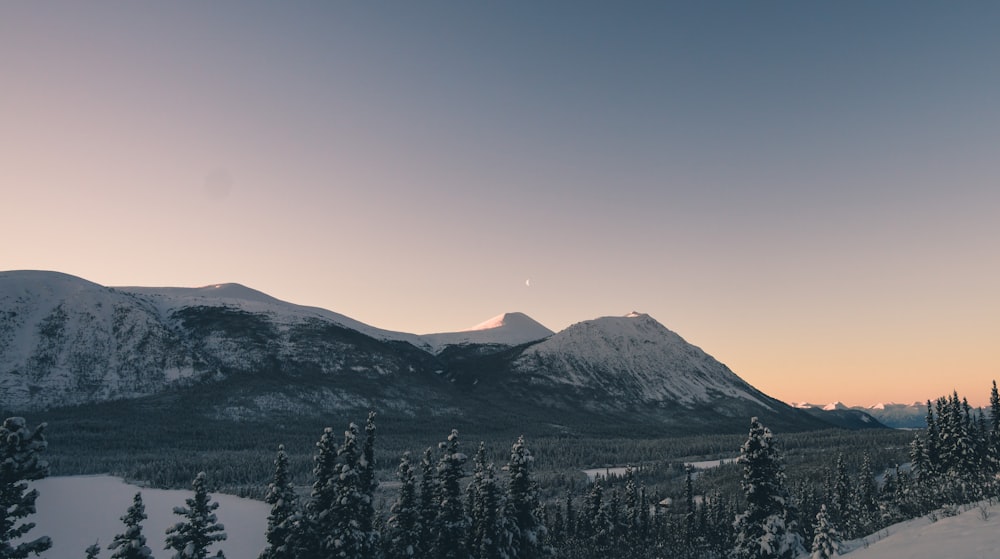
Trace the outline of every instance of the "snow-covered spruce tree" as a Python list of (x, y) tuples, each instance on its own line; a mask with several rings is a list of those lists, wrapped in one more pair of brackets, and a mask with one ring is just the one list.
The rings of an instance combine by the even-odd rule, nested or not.
[(512, 531), (515, 536), (514, 543), (514, 557), (521, 559), (535, 559), (549, 554), (543, 545), (545, 534), (545, 525), (538, 516), (539, 501), (537, 487), (531, 475), (532, 455), (525, 445), (524, 437), (520, 436), (512, 446), (509, 462), (506, 467), (509, 477), (506, 501), (507, 516), (512, 527)]
[(743, 466), (744, 472), (741, 484), (746, 498), (746, 510), (736, 518), (734, 525), (737, 532), (734, 554), (735, 559), (768, 559), (772, 558), (791, 559), (804, 551), (799, 534), (794, 529), (794, 522), (790, 521), (787, 508), (788, 497), (785, 485), (785, 475), (772, 433), (755, 418), (752, 418), (748, 439), (742, 447), (738, 463)]
[(835, 527), (827, 514), (826, 506), (822, 505), (816, 519), (814, 526), (814, 537), (812, 543), (810, 559), (828, 559), (839, 556), (839, 541), (840, 537)]
[(376, 475), (376, 464), (374, 448), (376, 436), (375, 411), (370, 411), (366, 420), (365, 429), (365, 438), (359, 463), (359, 489), (361, 493), (362, 501), (358, 515), (358, 524), (362, 535), (361, 557), (368, 558), (375, 557), (379, 542), (379, 531), (375, 526), (375, 492), (378, 486)]
[(434, 532), (437, 519), (439, 499), (436, 475), (436, 468), (433, 458), (433, 448), (427, 447), (424, 452), (420, 463), (421, 471), (418, 500), (419, 534), (417, 552), (417, 557), (421, 559), (431, 557), (434, 539)]
[(95, 543), (89, 546), (85, 550), (85, 559), (96, 559), (99, 555), (100, 551), (100, 547), (99, 542), (95, 542)]
[(390, 515), (386, 523), (383, 542), (383, 551), (385, 559), (408, 559), (420, 556), (420, 517), (417, 500), (416, 489), (416, 481), (410, 460), (410, 452), (404, 452), (397, 470), (397, 477), (400, 483), (400, 490), (395, 502), (390, 506)]
[(352, 422), (344, 435), (344, 440), (337, 453), (337, 474), (333, 481), (334, 499), (330, 517), (330, 531), (323, 534), (323, 546), (326, 556), (347, 559), (361, 559), (365, 557), (369, 535), (362, 527), (362, 515), (366, 505), (367, 497), (361, 486), (362, 482), (361, 451), (358, 445), (358, 426)]
[[(501, 517), (500, 495), (495, 475), (495, 469), (492, 463), (486, 463), (485, 444), (481, 442), (474, 459), (474, 475), (468, 491), (468, 498), (471, 503), (469, 548), (474, 559), (498, 559), (502, 557), (501, 550), (504, 546), (509, 546), (512, 540), (508, 534), (506, 524)], [(504, 531), (503, 538), (500, 533), (502, 527)]]
[(266, 539), (267, 543), (265, 548), (261, 553), (258, 559), (294, 559), (294, 544), (293, 537), (296, 525), (300, 516), (298, 505), (298, 498), (292, 483), (288, 467), (288, 458), (283, 445), (279, 445), (275, 462), (275, 473), (272, 481), (269, 485), (264, 500), (271, 508), (267, 523)]
[[(175, 550), (172, 559), (205, 559), (208, 555), (208, 547), (217, 542), (223, 541), (227, 538), (223, 525), (217, 522), (215, 511), (220, 503), (212, 502), (207, 488), (206, 473), (200, 472), (193, 481), (194, 496), (185, 500), (186, 506), (173, 508), (173, 513), (185, 519), (168, 528), (165, 549)], [(222, 556), (221, 551), (215, 556)]]
[(869, 454), (865, 452), (861, 469), (858, 474), (857, 489), (855, 493), (856, 513), (856, 530), (857, 536), (863, 536), (873, 532), (880, 528), (880, 521), (878, 497), (878, 490), (874, 476), (872, 461)]
[(128, 508), (125, 515), (120, 518), (125, 527), (124, 532), (115, 536), (108, 546), (108, 550), (112, 551), (111, 559), (148, 559), (152, 557), (151, 549), (146, 544), (146, 539), (142, 531), (142, 521), (146, 519), (145, 508), (142, 500), (141, 493), (137, 492), (134, 497), (132, 505)]
[(438, 559), (466, 559), (471, 556), (468, 551), (468, 532), (470, 523), (463, 505), (460, 481), (463, 476), (463, 466), (468, 456), (458, 451), (459, 439), (457, 430), (452, 430), (447, 441), (438, 444), (442, 452), (437, 467), (438, 493), (438, 513), (433, 528), (433, 539), (432, 556)]
[(52, 546), (51, 538), (45, 536), (15, 544), (13, 542), (24, 538), (35, 525), (30, 522), (20, 523), (21, 520), (36, 512), (35, 503), (38, 496), (37, 490), (28, 490), (28, 482), (45, 478), (49, 473), (48, 464), (37, 456), (48, 447), (44, 437), (44, 423), (29, 431), (23, 417), (10, 417), (5, 420), (0, 428), (0, 444), (2, 448), (0, 456), (0, 510), (3, 516), (0, 526), (0, 559), (24, 559), (30, 554), (38, 555)]
[(337, 447), (333, 428), (326, 427), (318, 442), (313, 459), (314, 464), (313, 471), (314, 480), (309, 499), (304, 509), (303, 518), (295, 531), (294, 542), (296, 556), (303, 559), (314, 557), (333, 556), (324, 549), (324, 536), (333, 532), (333, 509), (336, 498), (335, 489), (335, 479), (339, 474), (337, 463)]

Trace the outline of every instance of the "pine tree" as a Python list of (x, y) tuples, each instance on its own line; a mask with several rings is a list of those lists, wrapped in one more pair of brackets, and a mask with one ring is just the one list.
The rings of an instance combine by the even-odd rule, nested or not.
[(815, 534), (812, 543), (810, 559), (830, 559), (839, 555), (839, 535), (834, 526), (827, 513), (826, 506), (822, 505), (820, 510), (817, 515), (813, 530)]
[(989, 451), (991, 466), (991, 471), (996, 472), (1000, 469), (1000, 393), (998, 390), (996, 381), (993, 380), (990, 396), (990, 422)]
[(333, 480), (334, 499), (331, 510), (329, 525), (331, 529), (323, 539), (323, 548), (329, 556), (344, 559), (364, 559), (373, 539), (363, 526), (364, 520), (362, 516), (371, 498), (362, 486), (361, 451), (358, 447), (358, 426), (351, 422), (348, 429), (344, 434), (344, 440), (337, 452), (337, 474)]
[(386, 524), (385, 537), (385, 559), (409, 559), (418, 556), (420, 545), (420, 524), (419, 511), (417, 506), (415, 477), (410, 461), (410, 456), (407, 452), (402, 455), (397, 471), (397, 477), (400, 482), (400, 490), (396, 500), (390, 508), (390, 515)]
[(99, 555), (100, 551), (100, 547), (99, 542), (95, 542), (95, 543), (89, 546), (85, 550), (85, 559), (97, 559)]
[(370, 411), (366, 421), (365, 430), (366, 435), (359, 464), (359, 483), (362, 499), (358, 521), (362, 537), (361, 556), (366, 559), (375, 557), (379, 541), (379, 534), (374, 525), (375, 517), (375, 492), (378, 486), (378, 482), (375, 474), (377, 464), (376, 463), (374, 449), (376, 428), (375, 423), (376, 412)]
[(688, 549), (692, 548), (695, 538), (695, 510), (693, 484), (692, 467), (688, 465), (685, 468), (684, 501), (684, 511), (683, 532), (684, 542)]
[(834, 523), (845, 527), (854, 517), (855, 504), (853, 500), (853, 488), (848, 475), (845, 459), (841, 452), (836, 459), (833, 476), (832, 494), (828, 500), (831, 505), (831, 513)]
[(275, 461), (275, 471), (273, 479), (268, 488), (264, 501), (272, 507), (268, 519), (266, 535), (267, 544), (258, 559), (294, 559), (294, 543), (293, 538), (296, 526), (300, 518), (297, 495), (293, 486), (288, 468), (288, 458), (283, 445), (280, 444)]
[(143, 533), (141, 524), (147, 517), (141, 495), (138, 491), (133, 498), (133, 504), (128, 508), (126, 514), (120, 518), (125, 526), (125, 531), (121, 534), (115, 536), (108, 549), (112, 551), (111, 559), (148, 559), (152, 557), (151, 549), (146, 545), (146, 539)]
[(785, 477), (779, 453), (775, 445), (771, 431), (759, 423), (755, 416), (752, 420), (748, 438), (742, 447), (738, 462), (743, 466), (744, 473), (742, 484), (747, 504), (745, 512), (737, 517), (735, 524), (737, 531), (735, 557), (739, 559), (793, 558), (803, 551), (800, 537), (790, 526), (786, 507), (788, 498), (785, 486)]
[(870, 454), (865, 453), (861, 469), (858, 475), (858, 482), (855, 501), (857, 513), (856, 524), (856, 536), (863, 536), (876, 530), (879, 524), (877, 491)]
[[(220, 505), (216, 502), (212, 502), (207, 489), (206, 474), (201, 471), (193, 481), (194, 496), (185, 500), (187, 507), (175, 507), (173, 512), (185, 519), (166, 529), (166, 549), (174, 549), (173, 559), (205, 559), (208, 555), (208, 547), (227, 538), (223, 525), (217, 522), (217, 518), (214, 512)], [(221, 552), (216, 556), (221, 556)]]
[(433, 557), (440, 559), (466, 559), (470, 556), (468, 552), (467, 543), (469, 524), (462, 501), (460, 481), (463, 476), (463, 466), (468, 457), (459, 451), (459, 438), (457, 429), (452, 431), (447, 440), (439, 444), (439, 448), (442, 452), (437, 467), (438, 493), (438, 513), (433, 528)]
[(545, 528), (537, 514), (539, 504), (537, 488), (531, 476), (531, 466), (534, 460), (524, 441), (522, 436), (512, 445), (510, 458), (506, 467), (509, 477), (506, 503), (510, 512), (508, 517), (512, 523), (516, 537), (516, 556), (520, 559), (533, 559), (544, 556), (545, 552), (542, 543), (545, 536)]
[(314, 464), (313, 472), (314, 480), (309, 500), (305, 508), (304, 516), (295, 536), (296, 556), (301, 557), (319, 557), (333, 555), (326, 545), (327, 536), (333, 532), (334, 515), (333, 510), (337, 497), (335, 481), (340, 472), (337, 461), (337, 447), (333, 429), (327, 426), (316, 445), (316, 451), (313, 458)]
[(482, 442), (474, 459), (474, 478), (467, 496), (471, 502), (470, 549), (472, 556), (477, 559), (499, 559), (502, 555), (502, 550), (511, 545), (511, 539), (508, 534), (505, 519), (502, 514), (501, 498), (495, 475), (495, 469), (492, 463), (486, 463), (485, 446)]
[(34, 489), (29, 491), (27, 482), (41, 479), (49, 475), (48, 464), (37, 456), (48, 447), (44, 435), (45, 423), (41, 424), (33, 430), (29, 430), (24, 419), (20, 417), (10, 417), (5, 420), (0, 428), (0, 444), (2, 448), (0, 456), (0, 510), (3, 516), (0, 526), (0, 557), (7, 559), (24, 559), (30, 554), (38, 555), (52, 546), (50, 537), (42, 536), (30, 541), (23, 541), (15, 545), (13, 541), (22, 540), (34, 526), (33, 522), (17, 523), (36, 512), (35, 503), (39, 492)]
[(432, 458), (432, 450), (429, 446), (424, 452), (421, 461), (421, 476), (419, 488), (419, 496), (418, 507), (420, 536), (417, 556), (423, 559), (433, 558), (432, 551), (434, 536), (434, 529), (437, 519), (439, 499), (435, 472), (436, 468)]

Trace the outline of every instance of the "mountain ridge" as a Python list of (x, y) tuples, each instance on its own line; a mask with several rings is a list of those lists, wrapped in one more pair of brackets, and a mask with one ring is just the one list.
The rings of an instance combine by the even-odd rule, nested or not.
[(66, 274), (37, 272), (0, 272), (0, 406), (27, 410), (147, 397), (194, 385), (214, 393), (204, 412), (219, 418), (242, 419), (294, 414), (321, 414), (371, 406), (406, 416), (455, 415), (491, 421), (514, 412), (551, 424), (576, 416), (581, 424), (698, 425), (701, 430), (744, 428), (749, 416), (760, 415), (796, 429), (821, 427), (823, 423), (758, 391), (726, 367), (649, 316), (640, 313), (582, 321), (556, 334), (523, 313), (504, 313), (464, 331), (426, 335), (381, 330), (332, 311), (288, 303), (234, 282), (194, 288), (105, 287)]

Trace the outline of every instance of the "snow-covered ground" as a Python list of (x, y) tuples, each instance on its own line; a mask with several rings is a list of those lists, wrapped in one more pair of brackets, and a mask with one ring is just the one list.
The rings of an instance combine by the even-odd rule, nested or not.
[(927, 516), (894, 525), (865, 539), (850, 542), (844, 547), (854, 550), (844, 554), (851, 559), (993, 559), (1000, 557), (1000, 504), (988, 505), (970, 505), (960, 508), (961, 514), (945, 518), (940, 512), (932, 516)]
[[(105, 475), (90, 476), (51, 477), (32, 483), (38, 490), (37, 513), (29, 519), (37, 525), (28, 535), (29, 539), (47, 535), (53, 539), (53, 547), (42, 557), (58, 558), (83, 557), (85, 548), (98, 541), (102, 549), (100, 557), (111, 557), (106, 547), (124, 528), (120, 518), (131, 504), (136, 492), (141, 492), (148, 519), (143, 522), (143, 532), (154, 557), (168, 557), (168, 553), (163, 551), (166, 529), (181, 519), (171, 511), (177, 506), (184, 506), (184, 500), (192, 496), (192, 491), (148, 489), (126, 484), (121, 479)], [(266, 521), (271, 507), (263, 502), (226, 495), (212, 493), (212, 499), (220, 504), (216, 512), (220, 522), (224, 524), (229, 539), (219, 545), (229, 559), (256, 559), (265, 544)]]

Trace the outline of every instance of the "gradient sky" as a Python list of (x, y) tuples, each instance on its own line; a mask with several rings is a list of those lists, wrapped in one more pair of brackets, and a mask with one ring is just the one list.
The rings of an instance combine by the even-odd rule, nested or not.
[(761, 390), (786, 401), (867, 403), (931, 399), (955, 389), (981, 405), (1000, 367), (1000, 3), (992, 2), (260, 2), (65, 2), (0, 3), (0, 269), (55, 269), (107, 285), (194, 286), (235, 281), (292, 302), (328, 308), (381, 328), (422, 333), (463, 329), (505, 311), (523, 311), (554, 330), (598, 316), (645, 312), (717, 358)]

